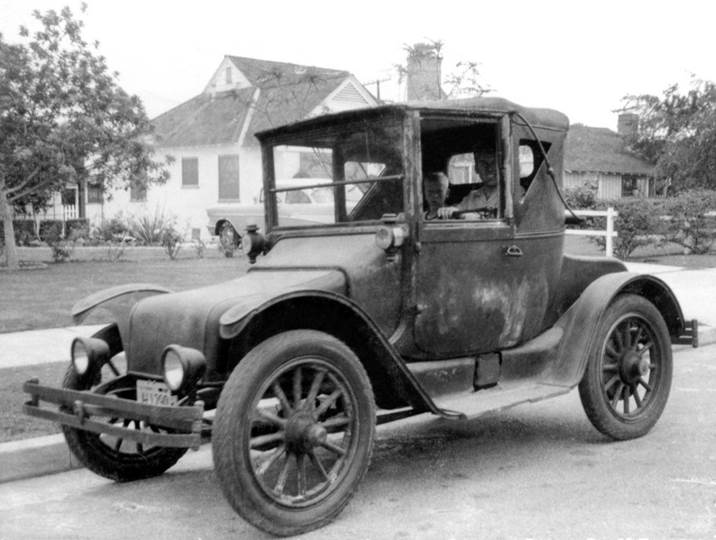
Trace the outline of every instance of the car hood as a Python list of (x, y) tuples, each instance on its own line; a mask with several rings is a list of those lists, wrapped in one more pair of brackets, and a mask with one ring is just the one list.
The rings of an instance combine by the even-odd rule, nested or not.
[(215, 285), (177, 293), (163, 294), (143, 299), (134, 306), (130, 316), (127, 342), (125, 346), (130, 371), (159, 375), (161, 353), (168, 344), (175, 344), (204, 351), (211, 372), (217, 361), (228, 346), (228, 341), (220, 338), (221, 316), (239, 304), (248, 312), (251, 308), (279, 295), (301, 290), (324, 291), (341, 294), (346, 294), (346, 277), (341, 271), (334, 269), (317, 269), (296, 271), (268, 270), (251, 272), (241, 277)]

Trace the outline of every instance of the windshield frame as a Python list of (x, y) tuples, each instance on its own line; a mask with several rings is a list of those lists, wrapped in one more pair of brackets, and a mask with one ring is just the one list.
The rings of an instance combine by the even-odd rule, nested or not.
[[(309, 128), (278, 133), (270, 137), (262, 138), (262, 149), (264, 180), (264, 193), (271, 194), (264, 199), (267, 233), (274, 231), (319, 231), (323, 229), (358, 228), (376, 228), (383, 223), (381, 218), (351, 221), (338, 220), (340, 211), (337, 207), (342, 204), (345, 209), (344, 190), (334, 189), (334, 222), (299, 225), (281, 225), (279, 219), (279, 210), (276, 194), (305, 189), (346, 186), (370, 185), (382, 182), (401, 182), (402, 199), (401, 218), (408, 214), (412, 214), (407, 178), (405, 149), (408, 142), (406, 134), (406, 111), (398, 109), (384, 110), (367, 110), (357, 117), (349, 121), (327, 117), (326, 121), (317, 126), (313, 125)], [(400, 132), (395, 139), (394, 146), (399, 156), (400, 173), (360, 179), (311, 182), (311, 178), (300, 178), (300, 183), (295, 186), (285, 186), (285, 182), (276, 178), (275, 149), (281, 146), (296, 146), (297, 142), (315, 132), (335, 130), (336, 133), (351, 134), (349, 126), (358, 123), (372, 124), (378, 126), (394, 128)], [(335, 175), (341, 179), (343, 175)]]

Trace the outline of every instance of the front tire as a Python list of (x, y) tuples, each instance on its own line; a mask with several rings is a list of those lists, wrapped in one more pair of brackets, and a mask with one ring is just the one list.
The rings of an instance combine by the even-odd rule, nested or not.
[(662, 316), (652, 303), (637, 295), (626, 294), (618, 296), (608, 307), (599, 326), (593, 347), (589, 354), (587, 367), (579, 386), (579, 393), (585, 411), (592, 424), (602, 433), (616, 440), (625, 440), (643, 436), (653, 427), (663, 412), (670, 391), (673, 367), (669, 333)]
[[(63, 434), (71, 451), (86, 468), (101, 476), (121, 482), (143, 479), (160, 475), (176, 463), (187, 452), (186, 448), (149, 447), (105, 434), (99, 434), (62, 425)], [(98, 392), (128, 399), (136, 399), (136, 388), (119, 380), (119, 370), (111, 360), (109, 365), (99, 366), (92, 372), (88, 372), (85, 376), (79, 376), (71, 365), (67, 370), (63, 383), (64, 388), (76, 390), (93, 390), (102, 384)], [(119, 418), (109, 418), (107, 423), (120, 425), (140, 430), (148, 430), (159, 432), (159, 428), (138, 421)]]
[(247, 354), (236, 367), (222, 391), (217, 408), (213, 436), (213, 454), (217, 476), (227, 500), (243, 518), (261, 530), (280, 536), (298, 534), (323, 526), (335, 518), (349, 501), (369, 466), (375, 429), (375, 405), (370, 381), (359, 359), (344, 343), (325, 333), (309, 330), (295, 330), (279, 334), (264, 341)]

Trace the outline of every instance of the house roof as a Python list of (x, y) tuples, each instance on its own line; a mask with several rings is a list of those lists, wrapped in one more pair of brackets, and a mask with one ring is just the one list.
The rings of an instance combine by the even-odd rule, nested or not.
[(653, 165), (627, 151), (622, 137), (611, 129), (591, 127), (580, 124), (574, 124), (570, 128), (565, 141), (565, 154), (564, 169), (570, 172), (594, 172), (653, 176), (655, 169)]
[(304, 118), (319, 105), (351, 75), (346, 71), (240, 57), (228, 56), (229, 60), (240, 70), (252, 86), (223, 92), (205, 92), (164, 113), (153, 120), (156, 142), (159, 146), (168, 147), (224, 144), (238, 142), (247, 120), (245, 145), (257, 145), (253, 133)]

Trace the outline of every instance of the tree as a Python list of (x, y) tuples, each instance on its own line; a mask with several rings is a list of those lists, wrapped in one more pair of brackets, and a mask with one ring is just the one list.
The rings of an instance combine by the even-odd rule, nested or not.
[(716, 188), (716, 85), (709, 81), (693, 80), (690, 90), (683, 92), (676, 83), (667, 88), (661, 97), (652, 95), (628, 95), (623, 98), (624, 110), (635, 112), (639, 118), (638, 132), (627, 141), (632, 150), (657, 166), (657, 174), (671, 179), (672, 185), (676, 190), (696, 188)]
[(162, 164), (151, 160), (151, 124), (138, 97), (129, 95), (117, 84), (117, 74), (109, 71), (104, 57), (98, 53), (99, 43), (89, 45), (82, 37), (83, 22), (75, 18), (70, 9), (66, 7), (60, 11), (32, 12), (40, 28), (32, 34), (24, 26), (19, 30), (24, 43), (8, 44), (0, 34), (0, 215), (3, 221), (6, 259), (9, 268), (18, 268), (12, 217), (30, 205), (35, 209), (45, 208), (53, 193), (71, 183), (83, 186), (90, 182), (106, 190), (113, 187), (146, 186), (150, 183), (167, 181), (168, 173)]

